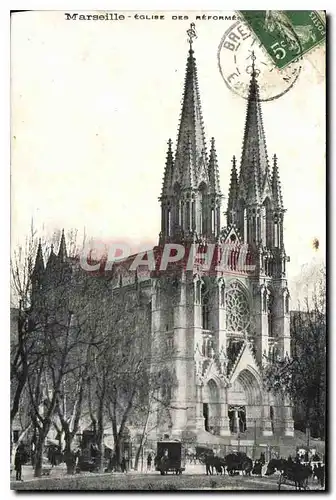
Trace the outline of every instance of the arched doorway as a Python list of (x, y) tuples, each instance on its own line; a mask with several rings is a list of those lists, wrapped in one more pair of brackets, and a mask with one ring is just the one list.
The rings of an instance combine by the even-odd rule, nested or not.
[(210, 379), (204, 388), (203, 409), (204, 422), (205, 430), (214, 434), (218, 434), (219, 432), (220, 403), (219, 398), (219, 391), (218, 386), (214, 380)]
[(262, 413), (262, 398), (260, 386), (257, 376), (248, 369), (243, 369), (234, 380), (231, 387), (228, 392), (228, 415), (230, 423), (230, 429), (232, 433), (244, 432), (247, 430), (252, 429), (261, 425)]

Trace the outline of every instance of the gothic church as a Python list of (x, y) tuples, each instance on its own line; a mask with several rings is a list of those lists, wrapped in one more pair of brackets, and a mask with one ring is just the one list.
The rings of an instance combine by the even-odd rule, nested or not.
[[(174, 287), (166, 287), (167, 276), (159, 272), (149, 272), (140, 276), (130, 273), (114, 280), (113, 288), (140, 286), (149, 291), (151, 312), (149, 320), (153, 360), (163, 344), (170, 343), (174, 348), (172, 357), (166, 361), (166, 367), (175, 373), (175, 383), (172, 389), (170, 405), (162, 412), (153, 426), (152, 438), (157, 439), (166, 433), (175, 438), (193, 437), (200, 442), (206, 442), (207, 438), (230, 441), (233, 437), (248, 438), (255, 429), (267, 439), (274, 435), (293, 436), (294, 431), (291, 406), (287, 400), (266, 391), (263, 387), (262, 375), (263, 365), (272, 357), (290, 355), (289, 291), (287, 287), (286, 270), (287, 257), (283, 237), (284, 208), (282, 198), (277, 157), (268, 158), (259, 94), (258, 80), (254, 64), (250, 82), (240, 167), (233, 155), (226, 216), (226, 227), (221, 227), (222, 197), (215, 143), (212, 137), (208, 154), (204, 132), (196, 63), (191, 35), (187, 62), (182, 109), (175, 152), (169, 139), (161, 196), (161, 230), (157, 249), (168, 243), (179, 243), (189, 248), (196, 243), (206, 250), (211, 244), (218, 259), (226, 245), (231, 245), (227, 268), (208, 271), (196, 263), (192, 271), (176, 265)], [(52, 251), (45, 271), (40, 246), (33, 276), (36, 283), (52, 264), (55, 269), (57, 259), (63, 262), (67, 259), (63, 232), (58, 256)], [(237, 266), (237, 256), (247, 247), (250, 266)]]

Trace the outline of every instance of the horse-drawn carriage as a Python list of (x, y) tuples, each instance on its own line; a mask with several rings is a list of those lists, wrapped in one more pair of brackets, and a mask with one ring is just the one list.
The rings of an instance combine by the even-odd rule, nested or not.
[(175, 441), (168, 440), (164, 441), (159, 441), (157, 444), (157, 454), (155, 460), (155, 469), (161, 473), (161, 475), (167, 474), (169, 472), (174, 472), (177, 474), (181, 474), (185, 469), (185, 449), (181, 442), (176, 440)]

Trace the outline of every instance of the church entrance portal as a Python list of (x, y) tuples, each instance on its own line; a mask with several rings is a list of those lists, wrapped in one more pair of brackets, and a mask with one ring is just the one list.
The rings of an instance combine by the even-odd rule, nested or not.
[(238, 429), (240, 433), (242, 433), (246, 431), (246, 410), (245, 406), (229, 406), (228, 413), (230, 429), (231, 433), (238, 433)]

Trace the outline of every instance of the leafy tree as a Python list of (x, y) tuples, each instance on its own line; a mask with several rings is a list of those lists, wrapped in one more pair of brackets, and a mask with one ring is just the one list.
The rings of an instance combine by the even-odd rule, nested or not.
[(320, 270), (319, 278), (315, 284), (311, 298), (306, 296), (303, 305), (299, 304), (298, 310), (291, 313), (291, 356), (284, 359), (274, 359), (269, 361), (264, 370), (264, 378), (267, 389), (277, 394), (287, 394), (291, 400), (297, 415), (301, 415), (301, 419), (305, 424), (306, 428), (310, 428), (313, 436), (324, 438), (325, 417), (326, 373), (326, 282), (325, 268)]

